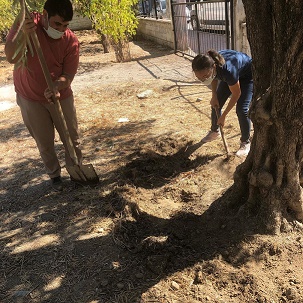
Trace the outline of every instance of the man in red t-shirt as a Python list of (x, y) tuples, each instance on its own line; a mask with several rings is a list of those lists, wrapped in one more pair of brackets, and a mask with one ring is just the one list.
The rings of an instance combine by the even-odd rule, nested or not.
[[(77, 71), (79, 60), (79, 42), (77, 38), (71, 30), (67, 28), (73, 16), (73, 9), (70, 0), (47, 0), (44, 5), (44, 9), (42, 14), (36, 13), (32, 13), (32, 19), (26, 18), (22, 29), (23, 33), (30, 33), (35, 30), (36, 32), (53, 81), (53, 91), (49, 90), (41, 67), (36, 52), (33, 57), (30, 51), (27, 52), (27, 68), (21, 67), (15, 68), (13, 75), (17, 102), (21, 110), (23, 120), (30, 133), (36, 142), (47, 173), (51, 179), (52, 187), (60, 192), (63, 188), (62, 180), (60, 175), (61, 169), (54, 147), (54, 128), (56, 128), (65, 146), (64, 137), (59, 118), (56, 113), (55, 107), (52, 101), (52, 95), (60, 100), (61, 107), (65, 117), (67, 126), (80, 164), (82, 161), (82, 155), (79, 145), (79, 139), (76, 113), (71, 83)], [(13, 25), (7, 37), (5, 47), (5, 52), (8, 62), (15, 64), (20, 59), (21, 53), (16, 57), (13, 57), (18, 47), (17, 40), (12, 41), (17, 29)], [(72, 161), (66, 151), (65, 155), (66, 165), (73, 165)]]

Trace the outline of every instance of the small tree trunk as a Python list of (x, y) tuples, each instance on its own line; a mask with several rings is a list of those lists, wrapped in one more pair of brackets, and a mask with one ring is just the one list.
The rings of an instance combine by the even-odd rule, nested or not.
[(108, 39), (107, 36), (101, 33), (101, 42), (103, 46), (104, 50), (104, 53), (109, 53), (110, 51), (110, 44)]
[(114, 48), (115, 53), (117, 62), (126, 62), (131, 60), (131, 58), (129, 46), (129, 41), (119, 39), (117, 43), (113, 42), (112, 44)]
[(108, 35), (103, 34), (100, 30), (96, 30), (98, 35), (101, 37), (101, 43), (103, 47), (104, 53), (109, 53), (110, 51), (110, 42), (107, 36)]

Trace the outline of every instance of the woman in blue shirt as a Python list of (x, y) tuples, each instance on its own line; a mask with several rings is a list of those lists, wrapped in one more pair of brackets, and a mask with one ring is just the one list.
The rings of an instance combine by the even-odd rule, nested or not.
[[(226, 116), (235, 105), (241, 132), (240, 144), (240, 148), (235, 155), (242, 157), (247, 155), (250, 149), (250, 140), (251, 122), (248, 116), (248, 112), (253, 93), (252, 66), (252, 59), (244, 53), (232, 50), (223, 50), (218, 52), (214, 50), (210, 50), (205, 54), (196, 56), (192, 62), (192, 68), (197, 78), (206, 84), (210, 82), (212, 93), (212, 97), (210, 103), (212, 108), (211, 121), (212, 123), (210, 132), (202, 140), (202, 142), (209, 142), (217, 139), (220, 135), (219, 130), (219, 126), (224, 126)], [(222, 114), (221, 110), (229, 97), (231, 98)], [(220, 119), (217, 119), (215, 108), (219, 110)]]

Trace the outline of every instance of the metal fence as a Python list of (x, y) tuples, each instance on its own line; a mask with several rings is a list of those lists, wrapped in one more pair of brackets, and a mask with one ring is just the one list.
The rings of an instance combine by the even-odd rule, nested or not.
[(234, 44), (232, 35), (233, 31), (232, 27), (233, 15), (232, 0), (221, 1), (213, 0), (211, 1), (189, 2), (184, 2), (180, 3), (172, 2), (172, 17), (175, 39), (175, 51), (183, 53), (193, 57), (198, 54), (203, 53), (210, 49), (219, 50), (233, 48)]
[(169, 19), (170, 17), (167, 13), (168, 9), (167, 5), (169, 2), (165, 0), (139, 0), (138, 3), (138, 16), (143, 17), (147, 17), (159, 19)]

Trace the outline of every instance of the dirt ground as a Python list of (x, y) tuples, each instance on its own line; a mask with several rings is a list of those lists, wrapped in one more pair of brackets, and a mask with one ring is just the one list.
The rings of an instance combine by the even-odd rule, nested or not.
[[(92, 163), (100, 178), (100, 184), (94, 188), (74, 186), (64, 168), (62, 172), (65, 187), (63, 193), (54, 192), (51, 188), (34, 142), (24, 126), (17, 105), (0, 111), (1, 124), (0, 163), (1, 180), (0, 191), (0, 259), (0, 302), (141, 303), (193, 303), (197, 302), (226, 303), (254, 303), (303, 302), (302, 248), (303, 240), (301, 233), (294, 228), (276, 236), (248, 233), (235, 218), (234, 210), (223, 207), (227, 191), (233, 183), (233, 173), (242, 160), (233, 156), (227, 162), (222, 140), (201, 145), (200, 139), (208, 132), (210, 124), (209, 89), (196, 82), (191, 71), (190, 60), (167, 49), (147, 41), (134, 41), (129, 45), (133, 61), (117, 64), (113, 53), (104, 54), (99, 40), (93, 31), (77, 32), (81, 45), (80, 68), (73, 84), (85, 163)], [(225, 132), (230, 151), (235, 153), (239, 144), (239, 129), (234, 110), (227, 118)], [(2, 43), (0, 49), (1, 65), (0, 82), (2, 86), (12, 84), (12, 66), (5, 62)], [(60, 140), (56, 135), (56, 149), (64, 167), (64, 154)]]

